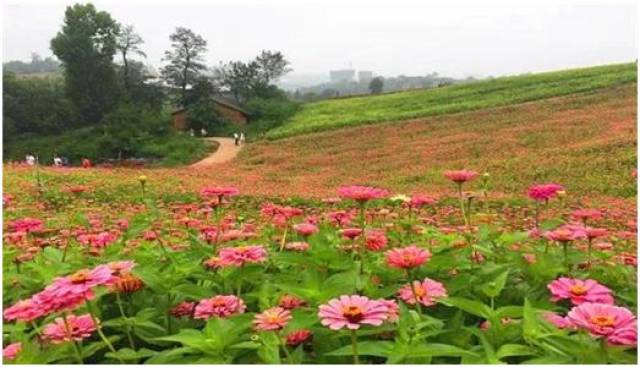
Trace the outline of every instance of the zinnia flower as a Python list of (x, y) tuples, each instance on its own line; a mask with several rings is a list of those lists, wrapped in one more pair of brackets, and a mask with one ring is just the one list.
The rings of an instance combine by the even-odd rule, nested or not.
[(437, 298), (447, 297), (447, 292), (442, 283), (426, 278), (422, 282), (418, 281), (413, 281), (413, 291), (410, 283), (402, 287), (398, 292), (398, 297), (406, 303), (412, 305), (416, 304), (416, 298), (422, 305), (427, 306), (434, 305)]
[(279, 306), (285, 309), (289, 309), (289, 310), (301, 307), (306, 305), (305, 301), (295, 296), (286, 294), (282, 296), (281, 297), (278, 304)]
[(273, 307), (259, 314), (255, 315), (253, 322), (254, 328), (257, 330), (266, 331), (279, 330), (285, 327), (287, 323), (291, 320), (292, 316), (290, 311), (285, 309), (281, 307)]
[(403, 269), (411, 269), (422, 265), (431, 258), (431, 254), (428, 250), (420, 248), (414, 245), (403, 248), (398, 248), (390, 250), (385, 253), (387, 264), (391, 267)]
[(563, 299), (569, 299), (573, 305), (579, 305), (586, 302), (608, 304), (614, 304), (614, 299), (612, 295), (612, 291), (608, 288), (598, 283), (597, 281), (589, 279), (584, 280), (562, 277), (549, 283), (547, 287), (552, 295), (551, 301), (556, 302)]
[(196, 305), (196, 303), (194, 302), (184, 301), (173, 307), (170, 311), (171, 315), (177, 318), (185, 316), (189, 316), (189, 317), (193, 316)]
[(286, 340), (286, 344), (291, 347), (296, 347), (301, 344), (312, 341), (313, 336), (310, 330), (306, 329), (300, 329), (291, 332), (287, 335)]
[(293, 229), (299, 234), (306, 237), (318, 232), (318, 228), (316, 225), (308, 223), (300, 223), (293, 226)]
[(575, 329), (575, 326), (568, 317), (564, 317), (557, 314), (553, 312), (545, 312), (543, 315), (544, 319), (555, 326), (560, 329)]
[(223, 264), (228, 265), (242, 266), (248, 263), (260, 263), (266, 261), (267, 251), (261, 246), (240, 246), (238, 247), (229, 247), (221, 249), (219, 253), (219, 258)]
[(205, 187), (200, 190), (200, 195), (205, 198), (217, 197), (218, 198), (225, 196), (234, 196), (239, 194), (239, 190), (234, 187), (227, 187), (215, 186), (213, 187)]
[(593, 336), (597, 338), (603, 337), (607, 338), (610, 342), (620, 344), (636, 344), (637, 332), (635, 328), (636, 319), (632, 312), (624, 307), (620, 307), (607, 304), (588, 303), (584, 303), (569, 310), (568, 317), (572, 323), (578, 327), (587, 330)]
[(545, 184), (535, 185), (529, 188), (528, 192), (528, 196), (532, 199), (536, 201), (547, 201), (558, 194), (560, 191), (564, 191), (564, 187), (558, 184), (552, 183)]
[(194, 318), (199, 319), (208, 319), (215, 316), (223, 318), (235, 314), (244, 313), (246, 307), (243, 300), (233, 295), (218, 295), (211, 298), (202, 300), (199, 302), (195, 308), (194, 314)]
[(3, 350), (3, 358), (9, 360), (13, 360), (15, 359), (22, 348), (22, 344), (21, 342), (17, 342), (7, 345)]
[(415, 194), (417, 195), (413, 195), (408, 203), (408, 206), (412, 208), (417, 209), (422, 208), (423, 206), (435, 204), (433, 203), (437, 202), (435, 198), (427, 195)]
[(362, 233), (362, 229), (358, 228), (346, 228), (342, 230), (339, 232), (343, 235), (342, 236), (348, 239), (353, 240), (357, 237)]
[(386, 236), (384, 231), (380, 230), (369, 229), (365, 231), (365, 236), (366, 246), (368, 250), (373, 251), (379, 251), (386, 247), (388, 240)]
[(456, 183), (461, 184), (472, 180), (476, 178), (478, 174), (477, 172), (469, 170), (449, 170), (444, 172), (444, 177)]
[(552, 231), (548, 231), (543, 234), (544, 237), (550, 240), (560, 242), (567, 242), (577, 240), (582, 238), (586, 238), (586, 231), (584, 227), (578, 226), (565, 225), (556, 229)]
[(384, 198), (388, 196), (389, 192), (383, 189), (365, 186), (355, 186), (346, 186), (338, 188), (338, 193), (341, 197), (354, 200), (358, 202), (363, 203), (370, 200)]
[(22, 218), (9, 222), (8, 225), (9, 229), (14, 232), (27, 232), (25, 233), (34, 232), (39, 232), (43, 230), (43, 221), (39, 219), (35, 218)]
[(311, 247), (310, 246), (307, 242), (292, 242), (285, 244), (285, 249), (291, 251), (295, 251), (302, 252), (307, 250)]
[(398, 303), (394, 300), (392, 300), (380, 299), (379, 301), (383, 303), (387, 306), (387, 321), (391, 322), (395, 322), (399, 320), (399, 311), (400, 311)]
[(43, 316), (47, 311), (32, 299), (26, 299), (17, 302), (17, 303), (10, 307), (5, 309), (3, 315), (6, 321), (18, 321), (29, 322)]
[(585, 222), (590, 219), (591, 220), (598, 220), (602, 218), (602, 212), (596, 209), (577, 209), (577, 210), (572, 211), (571, 216), (576, 219)]
[(375, 300), (371, 300), (367, 297), (356, 295), (343, 295), (336, 299), (332, 299), (326, 304), (320, 305), (318, 314), (321, 319), (322, 325), (327, 326), (334, 331), (346, 327), (352, 330), (359, 329), (362, 324), (367, 324), (376, 326), (380, 326), (388, 317), (388, 307), (382, 302)]
[(96, 330), (97, 326), (94, 322), (90, 314), (80, 315), (82, 316), (68, 315), (64, 318), (60, 317), (55, 319), (54, 322), (47, 325), (43, 328), (42, 334), (44, 339), (49, 341), (54, 344), (72, 341), (81, 341), (86, 338), (90, 337), (92, 333)]

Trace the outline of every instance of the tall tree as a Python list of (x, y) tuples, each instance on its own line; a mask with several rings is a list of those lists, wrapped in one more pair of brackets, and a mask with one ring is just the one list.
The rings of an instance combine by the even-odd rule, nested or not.
[(64, 67), (66, 93), (76, 108), (85, 124), (97, 124), (105, 114), (113, 108), (117, 101), (117, 87), (116, 76), (113, 64), (113, 57), (116, 51), (116, 37), (118, 33), (118, 25), (107, 12), (97, 10), (91, 3), (85, 5), (77, 4), (67, 7), (63, 27), (51, 41), (51, 48), (53, 52), (61, 61)]
[(123, 65), (123, 84), (127, 92), (130, 92), (130, 76), (131, 70), (129, 58), (132, 54), (142, 56), (146, 58), (146, 54), (139, 48), (144, 42), (141, 36), (135, 32), (134, 27), (131, 25), (120, 26), (120, 27), (120, 31), (116, 39), (116, 48), (121, 54)]
[(192, 85), (206, 68), (204, 64), (204, 54), (207, 50), (207, 41), (189, 29), (182, 27), (177, 27), (175, 32), (170, 35), (171, 44), (172, 49), (165, 51), (164, 61), (169, 61), (168, 65), (164, 66), (161, 70), (163, 77), (168, 84), (180, 89), (180, 96), (179, 101), (183, 106), (187, 101), (187, 87)]
[(382, 77), (376, 77), (371, 80), (368, 87), (372, 95), (373, 94), (378, 94), (382, 92), (384, 85), (384, 81)]
[(264, 50), (254, 59), (258, 69), (258, 75), (260, 83), (266, 86), (293, 70), (287, 66), (289, 66), (289, 61), (285, 59), (283, 54), (279, 51), (274, 51)]

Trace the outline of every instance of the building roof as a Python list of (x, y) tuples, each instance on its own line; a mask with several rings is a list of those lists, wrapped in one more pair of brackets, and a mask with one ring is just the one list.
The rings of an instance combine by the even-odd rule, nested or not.
[[(251, 115), (249, 112), (238, 106), (234, 103), (220, 97), (210, 97), (210, 99), (216, 103), (237, 111), (245, 115), (249, 116)], [(182, 107), (175, 110), (171, 113), (173, 115), (184, 111), (188, 109), (187, 107)]]

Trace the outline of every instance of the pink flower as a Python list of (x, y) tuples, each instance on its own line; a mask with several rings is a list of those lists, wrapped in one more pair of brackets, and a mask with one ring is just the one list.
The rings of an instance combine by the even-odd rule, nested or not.
[(385, 253), (387, 263), (389, 267), (404, 269), (411, 269), (422, 265), (431, 258), (431, 254), (428, 250), (420, 248), (414, 245), (403, 248), (398, 248), (390, 250)]
[(286, 326), (286, 325), (292, 318), (291, 312), (281, 307), (275, 307), (268, 309), (259, 314), (255, 315), (253, 322), (254, 327), (256, 330), (265, 331), (280, 330)]
[(618, 344), (631, 344), (635, 345), (637, 337), (637, 332), (635, 329), (636, 319), (632, 312), (625, 308), (606, 304), (588, 303), (584, 303), (569, 310), (568, 317), (577, 327), (588, 330), (591, 335), (597, 338), (602, 337), (607, 338), (610, 342)]
[(537, 259), (535, 254), (531, 253), (526, 253), (522, 255), (523, 259), (529, 264), (533, 264), (537, 262)]
[(568, 317), (563, 317), (553, 312), (545, 312), (543, 315), (544, 319), (555, 326), (560, 329), (574, 329), (576, 328)]
[(17, 303), (10, 307), (5, 309), (3, 315), (6, 321), (18, 321), (29, 322), (38, 318), (44, 315), (48, 311), (32, 299), (26, 299), (17, 302)]
[(403, 286), (398, 292), (398, 297), (406, 303), (410, 305), (416, 304), (416, 298), (422, 305), (427, 306), (434, 305), (437, 298), (447, 297), (447, 292), (442, 283), (426, 278), (422, 282), (418, 281), (413, 281), (413, 291), (410, 284)]
[(22, 348), (22, 344), (21, 342), (17, 342), (7, 345), (3, 350), (3, 358), (9, 360), (13, 360), (15, 359)]
[(408, 203), (408, 206), (415, 209), (421, 208), (424, 206), (428, 205), (432, 205), (437, 201), (434, 197), (426, 195), (416, 194), (417, 195), (413, 195)]
[(395, 322), (399, 320), (399, 313), (400, 311), (398, 303), (394, 300), (392, 300), (380, 299), (379, 301), (386, 305), (388, 310), (387, 311), (387, 321), (391, 322)]
[(333, 224), (339, 226), (343, 226), (350, 225), (355, 215), (354, 211), (346, 211), (343, 210), (330, 212), (327, 215), (328, 220)]
[(586, 227), (585, 230), (586, 233), (586, 237), (590, 240), (606, 236), (608, 233), (607, 229), (602, 228), (598, 228)]
[(338, 194), (343, 198), (351, 199), (361, 203), (371, 200), (376, 199), (384, 198), (388, 196), (389, 192), (383, 189), (365, 186), (355, 186), (343, 186), (338, 189)]
[(279, 301), (279, 307), (290, 310), (301, 307), (306, 305), (305, 301), (292, 295), (288, 295), (286, 294), (282, 296), (281, 297)]
[(571, 216), (575, 219), (583, 221), (589, 220), (598, 220), (602, 218), (602, 212), (596, 209), (577, 209), (577, 210), (572, 211)]
[(234, 314), (239, 314), (244, 313), (246, 307), (243, 300), (233, 295), (218, 295), (211, 298), (202, 300), (196, 305), (194, 313), (194, 318), (199, 319), (208, 319), (212, 317), (220, 317), (222, 318), (230, 316)]
[(472, 180), (476, 178), (478, 174), (476, 171), (466, 170), (449, 170), (444, 172), (444, 177), (456, 183), (461, 184)]
[(564, 187), (558, 184), (552, 183), (545, 184), (535, 185), (529, 188), (528, 192), (528, 196), (532, 199), (538, 201), (547, 201), (553, 197), (556, 196), (559, 191), (563, 191)]
[(215, 186), (211, 187), (205, 187), (200, 190), (200, 195), (205, 198), (219, 198), (225, 196), (234, 196), (239, 194), (239, 190), (234, 187), (228, 187)]
[(64, 277), (55, 279), (51, 285), (44, 290), (52, 293), (56, 297), (64, 298), (68, 295), (78, 295), (83, 294), (92, 289), (93, 287), (101, 285), (107, 285), (112, 279), (112, 274), (113, 272), (109, 266), (105, 265), (100, 265), (90, 270), (86, 269), (80, 270), (71, 275)]
[(561, 242), (567, 242), (577, 240), (582, 238), (586, 238), (586, 231), (584, 227), (572, 225), (564, 225), (552, 231), (547, 231), (542, 235), (549, 240)]
[(222, 248), (219, 253), (219, 258), (223, 264), (228, 265), (242, 266), (246, 264), (255, 263), (260, 263), (266, 261), (267, 253), (263, 246), (241, 246), (237, 247), (232, 247)]
[(187, 316), (189, 317), (193, 316), (196, 305), (196, 303), (195, 302), (183, 301), (171, 309), (170, 312), (171, 315), (177, 318)]
[(287, 335), (286, 340), (286, 344), (291, 347), (295, 347), (306, 342), (310, 342), (313, 336), (310, 330), (306, 329), (300, 329), (291, 332)]
[(346, 327), (352, 330), (359, 329), (362, 324), (367, 324), (376, 326), (380, 326), (388, 317), (388, 307), (382, 302), (370, 299), (366, 297), (357, 295), (343, 295), (338, 298), (332, 299), (326, 304), (320, 305), (318, 314), (321, 319), (322, 325), (327, 326), (334, 331)]
[(43, 328), (43, 338), (55, 344), (72, 341), (81, 341), (86, 338), (90, 337), (92, 333), (96, 330), (97, 326), (94, 322), (90, 314), (87, 314), (79, 316), (71, 315), (65, 316), (65, 318), (60, 317), (55, 319), (54, 322), (47, 325)]
[(308, 223), (300, 223), (293, 226), (293, 229), (299, 234), (306, 237), (318, 232), (318, 228), (316, 225)]
[(613, 344), (622, 345), (628, 345), (637, 346), (637, 322), (635, 319), (633, 322), (616, 330), (608, 337), (608, 341)]
[(346, 228), (342, 230), (339, 232), (343, 235), (342, 236), (348, 239), (353, 240), (357, 237), (363, 232), (360, 228)]
[(610, 289), (600, 284), (594, 280), (589, 279), (583, 280), (562, 277), (549, 283), (547, 287), (552, 295), (551, 301), (556, 302), (563, 299), (567, 299), (571, 300), (572, 304), (577, 305), (587, 302), (609, 304), (613, 304), (614, 300)]
[(13, 232), (39, 232), (44, 229), (42, 220), (35, 218), (23, 218), (8, 222), (9, 229)]
[(373, 251), (379, 251), (383, 249), (387, 246), (388, 240), (386, 236), (384, 231), (380, 230), (370, 229), (365, 231), (365, 236), (366, 246), (368, 250)]
[(306, 242), (292, 242), (285, 244), (285, 249), (291, 251), (296, 251), (300, 252), (307, 251), (310, 247), (310, 245)]

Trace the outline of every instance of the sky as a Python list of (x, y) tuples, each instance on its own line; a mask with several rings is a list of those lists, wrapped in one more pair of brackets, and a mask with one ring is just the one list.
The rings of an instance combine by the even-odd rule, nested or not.
[[(184, 26), (203, 36), (208, 42), (207, 64), (212, 66), (231, 60), (249, 60), (263, 49), (281, 50), (291, 63), (295, 74), (328, 74), (329, 70), (347, 68), (374, 71), (378, 76), (423, 75), (433, 72), (452, 77), (507, 75), (610, 63), (632, 61), (637, 58), (637, 3), (632, 0), (565, 0), (471, 1), (456, 0), (440, 1), (390, 0), (386, 1), (326, 0), (227, 0), (193, 1), (95, 0), (94, 4), (98, 9), (107, 11), (119, 22), (133, 25), (145, 41), (143, 49), (148, 55), (147, 62), (155, 67), (161, 66), (163, 53), (169, 46), (169, 34), (178, 26)], [(32, 51), (44, 56), (50, 56), (49, 41), (61, 27), (66, 7), (76, 1), (3, 0), (3, 60), (29, 60)]]

